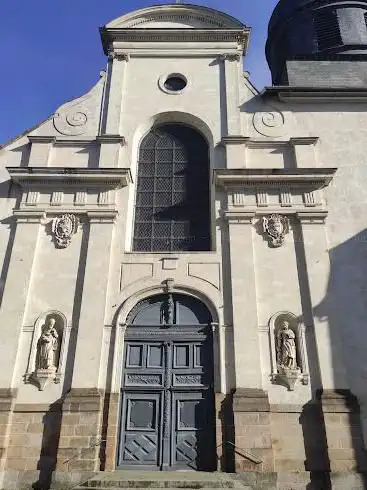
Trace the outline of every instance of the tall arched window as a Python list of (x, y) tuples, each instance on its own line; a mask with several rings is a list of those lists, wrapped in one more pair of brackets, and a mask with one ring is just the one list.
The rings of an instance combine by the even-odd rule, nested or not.
[(166, 124), (153, 129), (144, 139), (141, 144), (139, 154), (133, 247), (134, 251), (203, 251), (210, 250), (209, 176), (209, 168), (208, 145), (202, 135), (190, 127), (178, 124)]

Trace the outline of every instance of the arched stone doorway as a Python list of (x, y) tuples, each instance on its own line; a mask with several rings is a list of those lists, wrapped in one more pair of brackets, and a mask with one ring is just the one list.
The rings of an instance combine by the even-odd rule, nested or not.
[(152, 296), (138, 303), (129, 314), (126, 328), (121, 393), (120, 433), (118, 452), (118, 466), (122, 468), (133, 467), (151, 469), (194, 470), (211, 471), (215, 469), (215, 416), (213, 378), (213, 348), (210, 312), (204, 304), (196, 298), (181, 294), (168, 293)]

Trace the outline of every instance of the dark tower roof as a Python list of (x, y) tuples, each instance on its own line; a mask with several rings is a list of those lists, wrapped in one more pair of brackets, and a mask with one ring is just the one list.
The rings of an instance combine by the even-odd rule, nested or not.
[(317, 59), (321, 60), (342, 59), (360, 59), (367, 55), (367, 29), (366, 25), (367, 11), (367, 0), (280, 0), (275, 9), (270, 20), (268, 30), (268, 38), (266, 46), (266, 55), (273, 79), (273, 83), (278, 85), (287, 83), (286, 68), (286, 61), (297, 59)]

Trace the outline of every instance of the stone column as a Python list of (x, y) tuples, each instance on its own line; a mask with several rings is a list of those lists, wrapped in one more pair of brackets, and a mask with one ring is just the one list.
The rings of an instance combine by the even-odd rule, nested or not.
[(87, 255), (83, 286), (74, 365), (72, 387), (89, 389), (98, 387), (103, 338), (103, 333), (110, 267), (113, 226), (115, 215), (110, 216), (103, 212), (89, 212), (89, 235)]
[(16, 385), (19, 380), (14, 379), (19, 341), (30, 288), (40, 229), (40, 224), (45, 212), (37, 210), (14, 211), (14, 216), (17, 222), (8, 271), (4, 288), (0, 313), (0, 357), (1, 361), (0, 378), (0, 388), (10, 388)]

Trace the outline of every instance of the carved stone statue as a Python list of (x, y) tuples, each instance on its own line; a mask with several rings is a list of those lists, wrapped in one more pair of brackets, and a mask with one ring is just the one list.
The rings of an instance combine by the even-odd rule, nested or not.
[(172, 294), (168, 294), (167, 299), (162, 305), (161, 312), (161, 323), (167, 325), (172, 325), (174, 322), (174, 302)]
[(50, 318), (42, 328), (42, 332), (37, 345), (37, 350), (36, 369), (44, 370), (55, 371), (57, 367), (57, 354), (59, 346), (58, 334), (55, 326), (55, 322), (56, 322), (54, 318)]
[(298, 368), (297, 363), (296, 336), (294, 332), (290, 327), (288, 321), (284, 320), (278, 333), (277, 340), (277, 359), (279, 367), (284, 368), (282, 369), (297, 370)]

